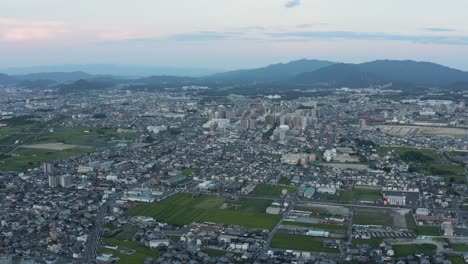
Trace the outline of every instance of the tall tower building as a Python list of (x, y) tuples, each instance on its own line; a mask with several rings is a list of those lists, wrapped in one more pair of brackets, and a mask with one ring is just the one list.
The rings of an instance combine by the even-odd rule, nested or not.
[(56, 175), (49, 175), (48, 178), (49, 183), (49, 187), (54, 188), (58, 187), (60, 183), (60, 177)]
[(68, 174), (64, 174), (66, 175), (61, 175), (60, 178), (60, 185), (65, 188), (66, 188), (70, 187), (73, 183), (72, 182), (72, 175)]
[(366, 129), (366, 120), (364, 119), (359, 119), (359, 126), (360, 130), (362, 130)]
[(49, 162), (45, 162), (43, 163), (42, 164), (43, 172), (46, 176), (47, 175), (53, 174), (53, 164)]

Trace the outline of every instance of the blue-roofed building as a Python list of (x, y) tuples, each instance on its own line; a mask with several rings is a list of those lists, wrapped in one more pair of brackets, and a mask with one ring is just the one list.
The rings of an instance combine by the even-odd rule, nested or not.
[(293, 176), (293, 179), (292, 177), (291, 182), (295, 184), (299, 184), (300, 182), (300, 177), (296, 175), (297, 176)]
[(306, 198), (312, 198), (315, 193), (315, 188), (311, 187), (307, 187), (304, 191), (303, 196)]

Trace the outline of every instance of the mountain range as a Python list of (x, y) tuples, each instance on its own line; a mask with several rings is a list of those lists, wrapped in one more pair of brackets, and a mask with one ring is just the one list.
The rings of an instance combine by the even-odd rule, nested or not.
[[(45, 83), (44, 80), (49, 80), (58, 83), (71, 83), (79, 80), (100, 81), (104, 78), (107, 83), (112, 82), (118, 83), (163, 84), (200, 84), (221, 86), (235, 84), (239, 85), (262, 84), (279, 85), (283, 84), (314, 87), (327, 87), (338, 88), (343, 87), (358, 88), (386, 84), (391, 82), (398, 86), (431, 88), (432, 87), (465, 89), (468, 82), (468, 72), (429, 62), (421, 62), (406, 60), (402, 61), (394, 60), (379, 60), (356, 64), (317, 60), (307, 60), (303, 59), (286, 63), (275, 64), (260, 68), (231, 71), (219, 73), (201, 77), (195, 77), (156, 75), (140, 78), (133, 78), (104, 75), (95, 75), (80, 71), (72, 72), (51, 72), (15, 75), (0, 74), (0, 84), (6, 85), (11, 84), (22, 84), (26, 83), (30, 85), (38, 82)], [(78, 86), (83, 86), (83, 81)]]

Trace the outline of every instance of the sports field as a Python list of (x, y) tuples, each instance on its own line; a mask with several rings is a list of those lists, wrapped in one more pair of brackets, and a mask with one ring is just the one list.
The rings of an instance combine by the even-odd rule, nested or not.
[(272, 201), (268, 200), (246, 199), (241, 199), (234, 201), (224, 197), (205, 195), (194, 197), (190, 194), (186, 193), (178, 193), (162, 201), (148, 204), (142, 204), (128, 211), (127, 215), (132, 216), (137, 216), (139, 215), (152, 217), (159, 221), (181, 226), (190, 224), (194, 222), (211, 222), (226, 225), (238, 225), (252, 228), (267, 229), (272, 229), (278, 222), (282, 216), (266, 214), (265, 211)]
[(298, 250), (315, 252), (338, 253), (340, 250), (333, 248), (327, 248), (323, 247), (323, 243), (324, 239), (308, 236), (302, 235), (280, 234), (278, 233), (274, 235), (270, 245), (272, 248)]

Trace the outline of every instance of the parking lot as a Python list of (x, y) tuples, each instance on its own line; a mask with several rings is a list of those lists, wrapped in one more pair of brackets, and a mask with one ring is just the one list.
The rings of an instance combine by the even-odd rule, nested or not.
[(367, 228), (353, 227), (353, 234), (352, 232), (353, 237), (358, 238), (412, 238), (416, 237), (416, 234), (412, 231), (402, 229), (398, 229), (376, 228)]

